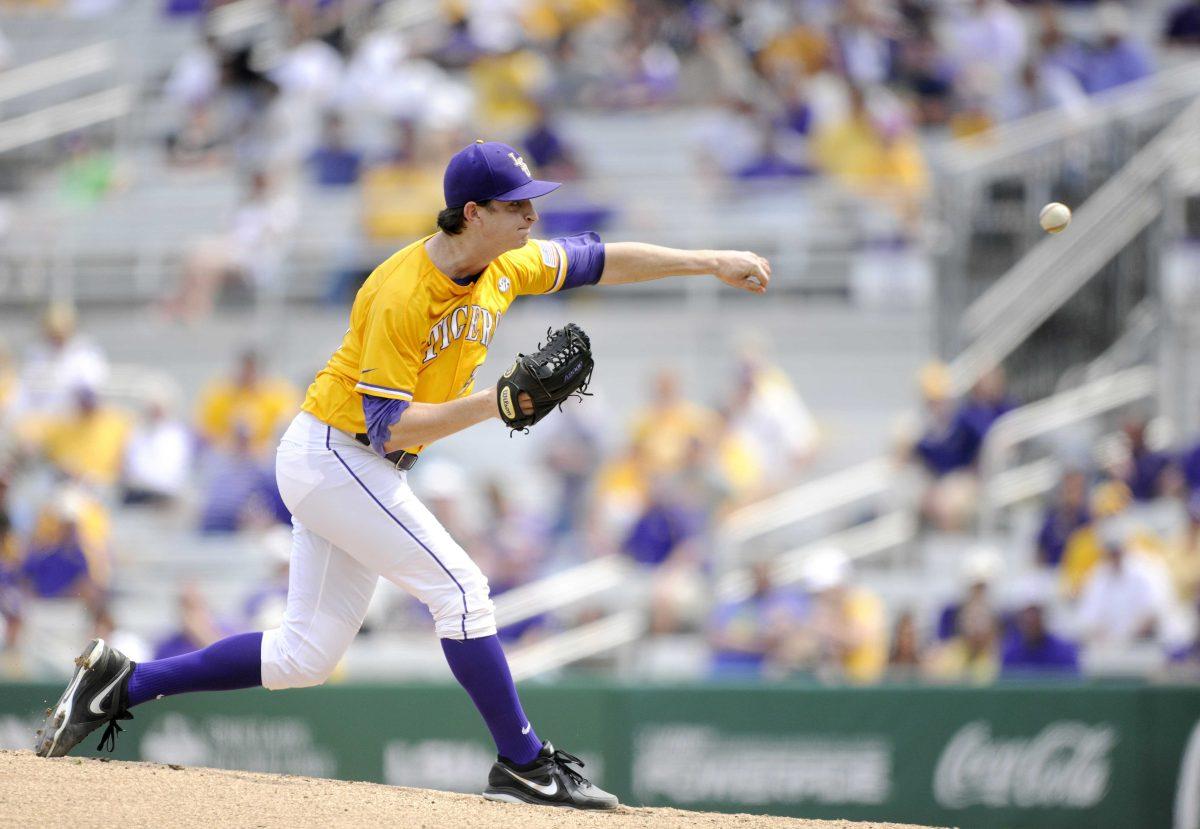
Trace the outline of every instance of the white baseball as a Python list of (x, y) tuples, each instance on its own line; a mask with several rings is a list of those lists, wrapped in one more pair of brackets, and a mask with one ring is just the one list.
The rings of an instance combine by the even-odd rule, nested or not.
[(1040, 212), (1039, 219), (1042, 228), (1049, 233), (1058, 233), (1066, 229), (1071, 220), (1071, 210), (1065, 205), (1055, 201), (1044, 206)]

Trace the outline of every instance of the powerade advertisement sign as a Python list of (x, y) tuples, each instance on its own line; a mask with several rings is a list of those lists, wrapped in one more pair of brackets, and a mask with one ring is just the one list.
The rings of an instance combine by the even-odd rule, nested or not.
[[(959, 689), (940, 687), (820, 688), (778, 685), (681, 685), (642, 687), (592, 682), (523, 687), (524, 706), (541, 734), (585, 760), (587, 775), (629, 804), (832, 819), (891, 821), (962, 827), (1095, 827), (1099, 829), (1200, 829), (1200, 687), (1056, 685)], [(468, 792), (480, 792), (495, 751), (463, 690), (452, 685), (334, 686), (278, 692), (261, 690), (186, 695), (140, 706), (118, 742), (116, 758), (318, 776)], [(60, 684), (0, 684), (0, 748), (29, 748), (46, 702), (61, 693)], [(95, 740), (87, 740), (77, 753), (93, 756)]]

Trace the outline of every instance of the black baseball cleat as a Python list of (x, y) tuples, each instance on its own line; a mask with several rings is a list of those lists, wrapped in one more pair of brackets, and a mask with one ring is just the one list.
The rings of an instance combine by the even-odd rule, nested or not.
[(44, 757), (63, 757), (89, 734), (102, 725), (108, 725), (96, 750), (107, 747), (110, 752), (115, 748), (116, 734), (122, 730), (117, 721), (133, 719), (128, 707), (128, 685), (135, 663), (119, 651), (107, 645), (103, 639), (93, 639), (75, 661), (76, 669), (72, 679), (54, 709), (47, 709), (45, 722), (38, 732), (35, 747), (36, 755)]
[(554, 749), (550, 742), (545, 741), (533, 767), (529, 769), (516, 767), (502, 759), (494, 764), (489, 774), (488, 787), (483, 793), (484, 798), (495, 801), (555, 806), (582, 809), (614, 809), (620, 804), (615, 796), (593, 785), (571, 766), (583, 767), (583, 762), (573, 755)]

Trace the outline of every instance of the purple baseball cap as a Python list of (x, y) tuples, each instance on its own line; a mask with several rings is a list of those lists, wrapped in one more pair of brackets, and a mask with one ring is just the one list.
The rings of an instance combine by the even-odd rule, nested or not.
[(513, 147), (503, 143), (478, 140), (454, 155), (447, 166), (444, 177), (444, 193), (447, 208), (461, 207), (470, 201), (478, 202), (493, 199), (504, 201), (516, 201), (544, 196), (562, 185), (558, 182), (537, 180), (533, 178), (526, 163)]

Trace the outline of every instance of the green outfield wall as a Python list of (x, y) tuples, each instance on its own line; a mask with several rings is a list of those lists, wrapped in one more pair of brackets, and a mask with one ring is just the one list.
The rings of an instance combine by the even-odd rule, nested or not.
[[(1200, 829), (1200, 687), (1049, 685), (973, 689), (910, 687), (839, 689), (769, 685), (626, 685), (576, 683), (523, 686), (522, 697), (538, 733), (586, 759), (591, 777), (629, 803), (826, 818), (879, 819), (967, 827), (1094, 827)], [(343, 778), (460, 791), (479, 791), (492, 758), (490, 740), (464, 692), (452, 685), (346, 685), (288, 691), (187, 695), (140, 706), (118, 742), (117, 758)], [(62, 690), (58, 684), (0, 684), (0, 746), (29, 748), (42, 711)], [(94, 755), (96, 735), (80, 753)]]

